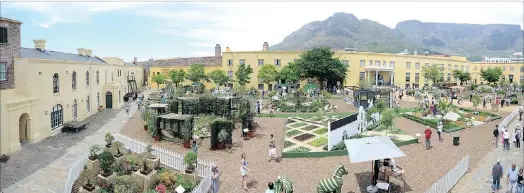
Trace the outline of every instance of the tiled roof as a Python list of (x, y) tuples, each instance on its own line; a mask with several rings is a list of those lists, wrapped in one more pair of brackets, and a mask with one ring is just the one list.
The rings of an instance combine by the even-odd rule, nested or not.
[(47, 50), (43, 51), (33, 48), (21, 48), (21, 58), (36, 59), (58, 60), (65, 60), (83, 62), (105, 63), (105, 61), (95, 56), (89, 57), (76, 54), (67, 53), (52, 51)]
[(137, 62), (137, 64), (143, 66), (147, 67), (156, 66), (189, 66), (193, 64), (202, 64), (206, 66), (220, 66), (222, 61), (222, 57), (208, 56), (210, 57), (198, 57), (180, 58), (170, 59), (152, 60), (141, 62)]

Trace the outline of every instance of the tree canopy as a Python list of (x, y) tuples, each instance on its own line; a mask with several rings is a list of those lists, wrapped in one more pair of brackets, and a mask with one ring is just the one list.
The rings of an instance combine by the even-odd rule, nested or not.
[(296, 63), (291, 62), (284, 66), (278, 75), (278, 79), (284, 80), (287, 83), (296, 83), (300, 81), (301, 80), (301, 76), (300, 71)]
[(181, 69), (177, 70), (170, 70), (169, 72), (169, 76), (171, 80), (171, 82), (175, 84), (175, 88), (176, 86), (178, 89), (178, 84), (184, 81), (187, 75), (185, 71)]
[(482, 78), (490, 83), (495, 83), (499, 81), (500, 77), (502, 74), (502, 70), (500, 67), (497, 67), (493, 68), (489, 68), (485, 70), (483, 69), (481, 69), (480, 74)]
[(209, 79), (214, 82), (217, 86), (217, 90), (220, 86), (220, 85), (224, 85), (229, 81), (229, 77), (227, 76), (225, 71), (218, 69), (216, 69), (208, 74)]
[(432, 66), (424, 67), (422, 68), (422, 72), (425, 79), (431, 80), (431, 81), (433, 84), (434, 85), (443, 81), (443, 76), (444, 76), (442, 68), (436, 65), (430, 65)]
[(338, 58), (333, 58), (335, 52), (328, 47), (322, 47), (320, 48), (314, 48), (303, 53), (300, 57), (301, 57), (296, 63), (297, 66), (301, 73), (301, 78), (317, 78), (320, 82), (323, 88), (323, 81), (324, 81), (330, 78), (341, 79), (345, 79), (347, 72), (348, 66), (343, 64)]
[(453, 70), (452, 73), (454, 78), (460, 80), (460, 83), (463, 84), (463, 83), (468, 81), (471, 80), (471, 74), (468, 72), (460, 70)]
[(205, 81), (209, 81), (205, 73), (205, 66), (202, 64), (192, 64), (189, 69), (187, 75), (187, 79), (191, 80), (193, 82), (199, 82), (203, 80)]
[(251, 77), (250, 76), (253, 72), (253, 68), (252, 70), (251, 66), (244, 64), (240, 64), (237, 71), (235, 73), (236, 78), (236, 82), (240, 85), (243, 86), (250, 82)]
[(266, 84), (269, 84), (277, 80), (278, 74), (279, 73), (278, 70), (275, 65), (269, 64), (265, 64), (259, 69), (258, 74), (258, 78), (263, 80), (261, 81)]
[(160, 74), (155, 74), (152, 78), (153, 82), (157, 83), (157, 87), (159, 90), (159, 86), (160, 84), (164, 84), (166, 81), (166, 77), (164, 75)]

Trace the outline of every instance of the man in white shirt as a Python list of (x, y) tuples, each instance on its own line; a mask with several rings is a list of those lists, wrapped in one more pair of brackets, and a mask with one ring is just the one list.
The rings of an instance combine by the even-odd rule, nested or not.
[(502, 150), (510, 150), (510, 146), (509, 141), (510, 135), (508, 131), (507, 130), (506, 128), (503, 133), (504, 144), (503, 147), (504, 149)]
[(507, 180), (508, 184), (508, 192), (513, 193), (517, 192), (516, 191), (517, 181), (518, 177), (518, 173), (519, 169), (517, 168), (515, 163), (514, 162), (510, 168), (509, 168), (507, 177), (508, 176)]

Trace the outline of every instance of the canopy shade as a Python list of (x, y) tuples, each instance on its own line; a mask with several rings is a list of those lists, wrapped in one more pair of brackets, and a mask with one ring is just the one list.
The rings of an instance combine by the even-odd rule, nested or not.
[(393, 142), (389, 137), (385, 136), (374, 136), (365, 138), (353, 139), (345, 140), (344, 142), (347, 148), (348, 153), (351, 163), (356, 163), (377, 160), (388, 158), (394, 158), (406, 156)]

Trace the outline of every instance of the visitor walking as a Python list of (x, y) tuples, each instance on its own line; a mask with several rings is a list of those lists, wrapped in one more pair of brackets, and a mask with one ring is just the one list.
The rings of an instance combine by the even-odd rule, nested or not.
[(219, 191), (219, 178), (220, 174), (218, 168), (217, 170), (217, 166), (213, 163), (212, 164), (212, 193), (218, 193)]
[(192, 151), (196, 154), (198, 154), (198, 148), (197, 141), (195, 140), (193, 140), (192, 147)]
[(248, 174), (248, 167), (247, 169), (248, 162), (246, 161), (246, 157), (245, 153), (242, 153), (241, 156), (241, 169), (242, 183), (241, 187), (245, 189), (246, 190), (248, 190), (247, 186)]
[(518, 173), (519, 169), (517, 168), (515, 163), (513, 163), (511, 167), (508, 171), (507, 179), (508, 185), (508, 192), (513, 193), (515, 193), (517, 188)]
[(522, 121), (522, 116), (524, 112), (524, 109), (522, 105), (519, 107), (519, 121)]
[(501, 160), (497, 159), (497, 163), (493, 166), (492, 171), (492, 177), (493, 181), (492, 188), (492, 192), (499, 192), (500, 188), (501, 188), (500, 184), (500, 180), (503, 176), (503, 168), (500, 163), (500, 161)]
[(259, 101), (258, 100), (256, 104), (257, 114), (261, 114), (260, 113), (261, 108), (260, 110), (261, 106), (261, 105)]
[(441, 121), (440, 121), (437, 127), (438, 141), (441, 142), (442, 142), (442, 140), (441, 135), (443, 126)]
[(486, 103), (486, 96), (484, 96), (483, 99), (483, 108), (487, 108)]
[(275, 160), (276, 162), (276, 149), (275, 145), (270, 144), (269, 147), (269, 157), (270, 157), (268, 161), (269, 162), (271, 162), (271, 160)]
[(517, 189), (516, 193), (524, 193), (524, 169), (522, 166), (519, 170), (517, 181)]
[(494, 140), (495, 147), (498, 147), (499, 129), (497, 124), (493, 132)]
[(506, 128), (503, 133), (504, 144), (503, 148), (505, 149), (503, 150), (510, 150), (510, 146), (509, 141), (510, 135), (508, 131), (507, 130)]
[(517, 148), (520, 148), (520, 140), (522, 136), (522, 133), (520, 129), (520, 126), (517, 126), (515, 132), (514, 136), (515, 140), (515, 144)]
[(273, 182), (269, 182), (268, 184), (268, 188), (266, 189), (265, 193), (275, 193), (274, 186)]
[(432, 132), (429, 126), (428, 126), (424, 132), (425, 134), (425, 141), (426, 139), (425, 144), (426, 150), (430, 149), (431, 145), (431, 136)]

